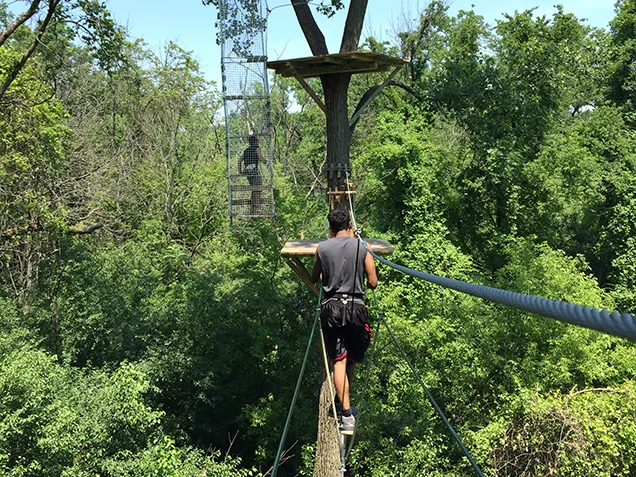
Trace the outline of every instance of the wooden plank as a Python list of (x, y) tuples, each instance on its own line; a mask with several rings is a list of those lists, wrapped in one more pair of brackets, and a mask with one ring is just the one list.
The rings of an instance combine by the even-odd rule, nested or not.
[(269, 191), (273, 190), (273, 186), (266, 184), (264, 185), (257, 185), (253, 186), (247, 185), (232, 185), (231, 187), (233, 192), (240, 192), (263, 191)]
[(312, 282), (311, 277), (309, 273), (298, 257), (284, 257), (285, 261), (299, 277), (302, 281), (306, 283), (312, 292), (315, 296), (319, 296), (319, 290), (315, 283)]
[(322, 55), (283, 60), (271, 61), (267, 62), (267, 67), (271, 69), (278, 70), (292, 66), (296, 67), (301, 66), (317, 65), (323, 63), (339, 63), (346, 64), (352, 61), (372, 61), (395, 66), (407, 64), (409, 61), (404, 59), (393, 57), (379, 53), (373, 52), (366, 50), (358, 50), (360, 51)]
[(369, 51), (357, 51), (353, 52), (342, 53), (267, 62), (267, 67), (276, 71), (276, 73), (285, 77), (298, 76), (305, 78), (314, 77), (322, 75), (347, 72), (352, 73), (368, 73), (386, 71), (392, 66), (400, 66), (408, 63), (408, 61)]
[[(374, 63), (369, 63), (361, 64), (334, 65), (325, 66), (298, 67), (296, 69), (296, 73), (303, 78), (310, 78), (328, 74), (349, 73), (353, 74), (362, 73), (369, 73), (389, 71), (390, 65), (378, 65)], [(283, 73), (282, 76), (294, 76), (292, 75), (287, 75)]]
[(327, 111), (326, 106), (322, 100), (304, 80), (302, 76), (298, 75), (294, 68), (293, 75), (309, 95), (313, 98), (316, 103), (322, 110), (326, 114)]
[[(314, 255), (319, 243), (324, 240), (318, 239), (312, 240), (295, 240), (287, 241), (281, 250), (281, 254), (285, 257), (304, 256)], [(393, 253), (393, 247), (388, 241), (381, 239), (366, 239), (365, 241), (371, 250), (372, 250), (379, 255), (388, 255)]]
[[(235, 206), (245, 206), (252, 205), (252, 201), (251, 198), (247, 198), (249, 199), (232, 199), (232, 205)], [(257, 207), (263, 205), (269, 205), (273, 204), (271, 198), (261, 198), (258, 202), (254, 204)]]

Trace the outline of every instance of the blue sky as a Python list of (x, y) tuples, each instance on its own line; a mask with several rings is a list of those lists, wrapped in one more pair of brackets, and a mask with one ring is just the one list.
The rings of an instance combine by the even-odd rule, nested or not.
[[(216, 9), (211, 6), (203, 6), (200, 0), (105, 0), (116, 21), (127, 26), (132, 37), (143, 38), (154, 49), (159, 49), (169, 41), (174, 41), (195, 55), (208, 79), (220, 82), (220, 48), (215, 41), (215, 32)], [(607, 29), (609, 21), (614, 17), (614, 0), (509, 0), (502, 2), (495, 0), (450, 0), (450, 12), (455, 15), (458, 10), (473, 10), (491, 24), (505, 14), (537, 7), (536, 14), (551, 16), (556, 10), (553, 5), (562, 4), (565, 12), (574, 14), (579, 18), (586, 18), (589, 25)], [(268, 59), (293, 58), (311, 55), (288, 0), (270, 0), (269, 8), (274, 10), (270, 15), (268, 29)], [(429, 2), (414, 0), (369, 0), (363, 37), (372, 35), (380, 40), (390, 41), (393, 37), (393, 30), (396, 25), (403, 25), (406, 20), (417, 18), (417, 13)], [(324, 33), (331, 52), (338, 52), (343, 26), (346, 14), (344, 10), (331, 19), (315, 15)], [(285, 5), (280, 8), (273, 8), (280, 5)]]

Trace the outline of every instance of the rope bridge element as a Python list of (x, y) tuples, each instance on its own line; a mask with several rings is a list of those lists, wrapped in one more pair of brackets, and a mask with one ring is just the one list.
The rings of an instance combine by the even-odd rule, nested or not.
[(405, 274), (451, 289), (487, 300), (554, 319), (571, 324), (636, 341), (636, 319), (629, 313), (622, 313), (589, 307), (559, 300), (554, 300), (467, 282), (435, 275), (415, 270), (396, 264), (377, 255), (359, 238), (373, 257), (388, 266)]
[(426, 394), (433, 407), (449, 430), (451, 434), (463, 453), (469, 461), (475, 472), (480, 477), (484, 477), (480, 468), (446, 416), (430, 391), (425, 385), (422, 379), (418, 373), (394, 335), (385, 318), (384, 313), (381, 309), (375, 293), (372, 289), (373, 296), (380, 322), (384, 324), (392, 341), (411, 370), (414, 376)]

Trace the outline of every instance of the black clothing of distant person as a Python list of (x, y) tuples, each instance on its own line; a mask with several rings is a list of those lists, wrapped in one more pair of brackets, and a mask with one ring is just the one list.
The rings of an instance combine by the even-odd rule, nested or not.
[(261, 201), (261, 193), (262, 177), (259, 170), (259, 163), (268, 165), (262, 154), (259, 144), (258, 138), (252, 134), (248, 138), (249, 146), (246, 148), (238, 162), (238, 170), (240, 175), (245, 175), (250, 185), (255, 188), (251, 193), (251, 212), (254, 216), (258, 211), (258, 207)]

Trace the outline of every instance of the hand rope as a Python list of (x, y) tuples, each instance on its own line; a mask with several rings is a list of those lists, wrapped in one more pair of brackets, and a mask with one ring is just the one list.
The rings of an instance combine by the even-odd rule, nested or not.
[(372, 290), (374, 300), (380, 319), (384, 324), (393, 342), (410, 368), (416, 379), (425, 392), (429, 400), (451, 433), (453, 437), (460, 447), (462, 451), (468, 459), (478, 476), (483, 477), (483, 473), (468, 450), (465, 446), (453, 427), (448, 420), (432, 394), (424, 384), (421, 378), (410, 361), (394, 335), (384, 317), (384, 313), (380, 308), (375, 292)]
[(407, 267), (393, 263), (375, 254), (365, 243), (365, 247), (373, 257), (392, 268), (411, 276), (425, 280), (438, 285), (501, 304), (568, 323), (636, 341), (636, 319), (629, 313), (620, 313), (616, 311), (601, 310), (582, 305), (576, 305), (569, 302), (549, 299), (495, 288), (443, 277), (411, 269)]
[(301, 383), (314, 334), (317, 322), (318, 322), (320, 313), (320, 300), (322, 293), (320, 293), (318, 304), (316, 311), (314, 320), (308, 342), (301, 368), (292, 400), (289, 410), (277, 453), (274, 464), (273, 464), (271, 477), (275, 477), (279, 466), (284, 444), (293, 413), (293, 409), (295, 405), (299, 392)]

